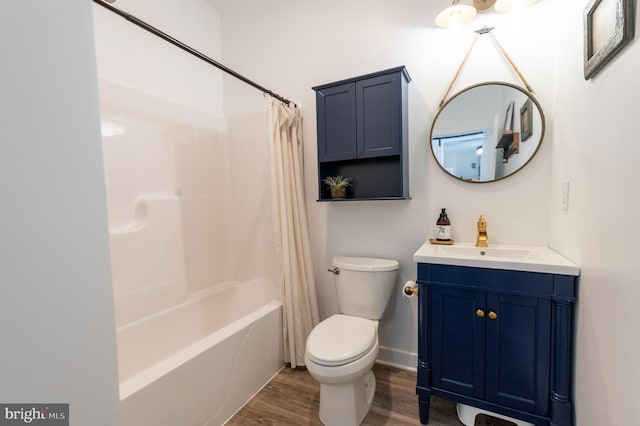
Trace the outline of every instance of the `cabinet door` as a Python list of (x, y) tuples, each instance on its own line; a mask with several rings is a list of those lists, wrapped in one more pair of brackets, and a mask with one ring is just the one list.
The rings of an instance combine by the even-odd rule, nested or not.
[(484, 310), (485, 293), (438, 286), (432, 286), (430, 308), (428, 312), (429, 317), (431, 345), (432, 373), (432, 386), (476, 398), (483, 398), (484, 394), (485, 354), (485, 319), (475, 314), (478, 309)]
[(402, 132), (402, 103), (401, 72), (369, 78), (357, 82), (356, 92), (357, 110), (357, 158), (368, 158), (397, 155), (401, 154)]
[(317, 91), (316, 96), (318, 140), (318, 158), (320, 162), (356, 159), (356, 86), (354, 82), (330, 87)]
[[(486, 401), (541, 415), (547, 415), (548, 411), (550, 364), (551, 309), (550, 300), (490, 293), (487, 297), (486, 346)], [(496, 318), (492, 318), (491, 312), (495, 312)]]

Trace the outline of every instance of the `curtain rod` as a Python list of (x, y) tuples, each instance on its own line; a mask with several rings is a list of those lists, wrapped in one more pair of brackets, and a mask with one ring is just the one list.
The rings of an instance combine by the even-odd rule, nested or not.
[(165, 33), (145, 22), (132, 15), (121, 10), (107, 3), (103, 0), (93, 0), (95, 3), (100, 5), (138, 26), (202, 60), (236, 78), (270, 96), (282, 102), (296, 107), (295, 103), (260, 85), (231, 69), (209, 57)]

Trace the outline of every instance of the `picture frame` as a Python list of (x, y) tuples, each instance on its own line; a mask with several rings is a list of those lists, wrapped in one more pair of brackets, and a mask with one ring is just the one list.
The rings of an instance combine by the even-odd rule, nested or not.
[(521, 141), (524, 142), (532, 136), (533, 118), (533, 107), (531, 99), (527, 99), (522, 106), (520, 110), (520, 123)]
[(635, 26), (635, 0), (591, 0), (584, 9), (584, 80), (590, 79), (603, 69), (606, 64), (627, 44), (634, 38)]

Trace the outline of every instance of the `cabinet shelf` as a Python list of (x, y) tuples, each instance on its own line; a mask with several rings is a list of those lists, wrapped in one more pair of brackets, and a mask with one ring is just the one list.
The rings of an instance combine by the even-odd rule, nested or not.
[(316, 202), (339, 202), (362, 201), (382, 201), (387, 200), (391, 201), (396, 200), (400, 201), (401, 200), (408, 200), (412, 198), (408, 197), (376, 197), (374, 198), (335, 198), (317, 199)]
[(407, 85), (411, 78), (403, 66), (315, 87), (316, 95), (318, 151), (318, 201), (343, 201), (331, 198), (329, 188), (321, 181), (329, 176), (347, 176), (352, 178), (351, 186), (347, 188), (347, 200), (388, 200), (409, 199), (408, 159)]

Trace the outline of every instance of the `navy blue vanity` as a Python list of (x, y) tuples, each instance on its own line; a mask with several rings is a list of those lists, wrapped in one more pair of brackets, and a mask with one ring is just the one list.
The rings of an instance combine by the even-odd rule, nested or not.
[[(421, 424), (428, 424), (430, 400), (432, 395), (540, 425), (572, 426), (572, 349), (573, 308), (576, 298), (577, 266), (566, 273), (549, 273), (515, 269), (543, 269), (533, 260), (530, 268), (526, 261), (509, 262), (497, 257), (496, 267), (467, 253), (447, 257), (426, 243), (416, 254), (418, 294), (418, 375), (417, 386)], [(482, 250), (483, 257), (491, 248)]]

